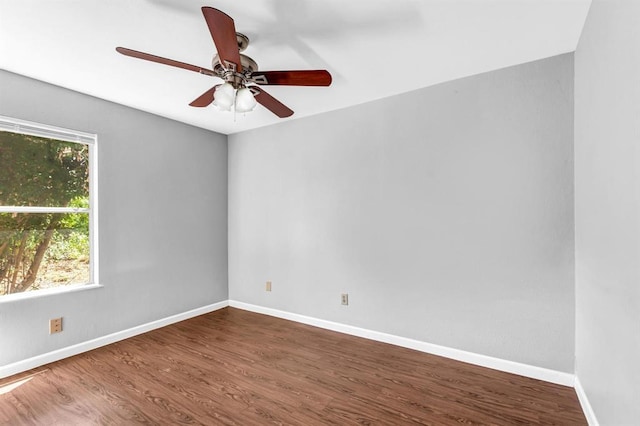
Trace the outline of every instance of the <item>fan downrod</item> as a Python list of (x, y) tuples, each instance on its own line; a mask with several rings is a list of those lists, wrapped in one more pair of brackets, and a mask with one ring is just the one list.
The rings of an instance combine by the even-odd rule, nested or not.
[(239, 51), (242, 52), (248, 47), (250, 41), (249, 37), (239, 32), (236, 32), (236, 35), (238, 46)]

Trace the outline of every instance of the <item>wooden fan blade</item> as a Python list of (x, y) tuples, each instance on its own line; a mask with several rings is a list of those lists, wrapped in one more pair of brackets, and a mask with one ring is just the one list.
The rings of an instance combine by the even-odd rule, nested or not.
[(264, 91), (263, 89), (256, 86), (251, 86), (250, 89), (254, 95), (255, 100), (276, 115), (281, 118), (285, 118), (291, 116), (294, 112), (286, 106), (276, 99)]
[(189, 104), (190, 106), (197, 107), (205, 107), (211, 104), (214, 100), (214, 96), (215, 90), (221, 85), (216, 85), (204, 93), (199, 97)]
[(251, 74), (251, 80), (258, 84), (265, 85), (282, 85), (305, 86), (328, 86), (331, 84), (332, 80), (331, 74), (325, 70), (301, 70), (299, 71), (256, 71)]
[(213, 76), (217, 75), (212, 70), (181, 62), (134, 50), (122, 47), (117, 47), (116, 51), (124, 55), (145, 60), (176, 67), (196, 72), (207, 75)]
[(204, 6), (202, 11), (216, 47), (221, 64), (227, 69), (230, 63), (234, 65), (237, 72), (241, 72), (242, 68), (237, 40), (235, 27), (233, 19), (220, 10), (210, 7)]

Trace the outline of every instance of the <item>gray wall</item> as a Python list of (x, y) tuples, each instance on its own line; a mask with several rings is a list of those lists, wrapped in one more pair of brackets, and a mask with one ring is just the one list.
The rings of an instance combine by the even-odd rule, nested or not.
[[(0, 302), (0, 366), (60, 348), (217, 302), (228, 299), (227, 266), (227, 147), (226, 136), (199, 129), (6, 72), (0, 70), (0, 115), (4, 115), (98, 134), (99, 152), (99, 177), (100, 277), (103, 288), (11, 302)], [(48, 335), (48, 318), (64, 316), (64, 332), (56, 335)]]
[(575, 163), (576, 255), (576, 371), (601, 425), (637, 425), (640, 419), (640, 123), (640, 2), (594, 0), (575, 55)]
[[(573, 55), (565, 55), (472, 77), (355, 107), (234, 135), (229, 137), (229, 292), (232, 299), (562, 371), (573, 373), (574, 337), (573, 126)], [(350, 306), (340, 306), (341, 292), (349, 292)], [(265, 280), (273, 280), (273, 292), (265, 292)]]
[[(98, 133), (100, 150), (101, 289), (0, 304), (0, 365), (22, 359), (218, 301), (234, 299), (562, 371), (573, 372), (574, 282), (573, 241), (573, 57), (562, 56), (480, 75), (380, 101), (229, 137), (229, 284), (227, 288), (227, 146), (225, 137), (5, 72), (0, 72), (0, 114)], [(65, 316), (65, 333), (48, 336), (47, 319), (56, 316)], [(339, 306), (339, 294), (350, 293), (350, 307)], [(264, 292), (264, 281), (273, 280), (273, 293)]]

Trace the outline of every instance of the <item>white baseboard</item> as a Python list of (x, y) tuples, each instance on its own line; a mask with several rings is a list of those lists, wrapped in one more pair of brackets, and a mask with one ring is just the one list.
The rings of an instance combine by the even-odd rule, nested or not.
[(579, 401), (586, 418), (588, 422), (589, 426), (599, 426), (599, 423), (596, 417), (592, 407), (577, 375), (576, 374), (575, 379), (574, 387)]
[(370, 330), (302, 315), (232, 300), (229, 300), (229, 306), (245, 310), (268, 315), (351, 335), (391, 344), (476, 365), (562, 385), (573, 387), (575, 382), (573, 374), (558, 371), (497, 358), (465, 351), (389, 334)]
[(7, 377), (25, 371), (56, 361), (88, 351), (156, 329), (204, 314), (215, 311), (228, 306), (228, 300), (216, 303), (164, 318), (104, 336), (60, 349), (10, 364), (0, 366), (0, 378)]
[(268, 315), (372, 340), (391, 344), (468, 363), (558, 384), (568, 386), (575, 386), (586, 416), (592, 418), (595, 422), (595, 418), (583, 390), (573, 374), (547, 369), (429, 343), (348, 325), (274, 309), (232, 300), (228, 300), (209, 305), (104, 336), (50, 352), (0, 367), (0, 378), (7, 377), (21, 372), (88, 351), (159, 328), (229, 306), (245, 310)]

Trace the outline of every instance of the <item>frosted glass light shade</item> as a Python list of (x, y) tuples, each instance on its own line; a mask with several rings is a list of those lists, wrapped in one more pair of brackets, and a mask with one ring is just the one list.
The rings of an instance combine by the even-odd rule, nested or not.
[(228, 83), (224, 83), (216, 88), (214, 94), (214, 98), (213, 105), (219, 109), (225, 111), (229, 111), (234, 103), (235, 91), (232, 85)]
[(249, 88), (242, 88), (237, 91), (235, 103), (235, 108), (236, 112), (241, 113), (249, 112), (253, 110), (257, 103)]

